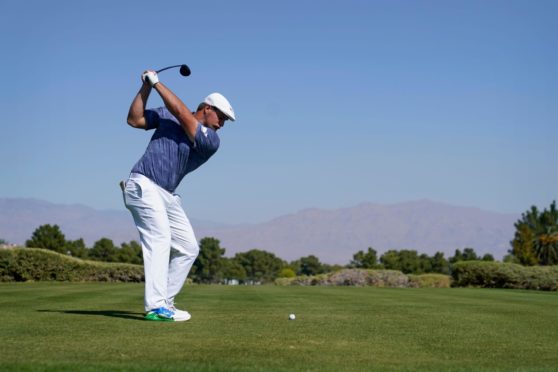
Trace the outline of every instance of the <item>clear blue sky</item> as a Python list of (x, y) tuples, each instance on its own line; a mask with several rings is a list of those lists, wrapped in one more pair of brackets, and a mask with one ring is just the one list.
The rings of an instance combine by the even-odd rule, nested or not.
[[(32, 197), (57, 203), (84, 204), (100, 209), (124, 209), (117, 181), (126, 177), (148, 143), (151, 133), (127, 127), (125, 120), (129, 105), (139, 87), (142, 70), (187, 62), (193, 75), (185, 79), (172, 69), (159, 77), (192, 108), (214, 90), (222, 93), (230, 99), (239, 119), (220, 131), (222, 148), (205, 166), (186, 177), (178, 189), (189, 217), (229, 223), (258, 222), (308, 207), (341, 208), (364, 202), (389, 203), (426, 199), (502, 212), (523, 212), (533, 204), (545, 208), (558, 196), (556, 159), (558, 134), (558, 1), (399, 1), (182, 1), (5, 1), (0, 14), (1, 78), (0, 197)], [(162, 104), (153, 94), (149, 107)]]

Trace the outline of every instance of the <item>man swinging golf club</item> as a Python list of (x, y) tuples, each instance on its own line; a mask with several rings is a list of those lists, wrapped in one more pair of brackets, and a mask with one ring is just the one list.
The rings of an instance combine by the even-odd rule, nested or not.
[[(228, 100), (219, 93), (212, 93), (199, 105), (196, 112), (191, 112), (187, 107), (173, 92), (160, 82), (156, 71), (146, 71), (142, 76), (142, 86), (130, 106), (127, 121), (130, 126), (147, 130), (155, 130), (144, 154), (133, 167), (130, 176), (122, 185), (125, 205), (130, 211), (140, 235), (144, 262), (145, 280), (145, 319), (159, 321), (187, 321), (192, 317), (187, 311), (176, 309), (174, 301), (176, 296), (180, 291), (199, 252), (199, 247), (191, 225), (181, 205), (181, 197), (174, 193), (182, 178), (207, 161), (218, 149), (220, 142), (217, 131), (222, 128), (227, 120), (235, 121), (235, 114)], [(164, 102), (165, 107), (146, 110), (146, 103), (153, 88), (158, 93)]]

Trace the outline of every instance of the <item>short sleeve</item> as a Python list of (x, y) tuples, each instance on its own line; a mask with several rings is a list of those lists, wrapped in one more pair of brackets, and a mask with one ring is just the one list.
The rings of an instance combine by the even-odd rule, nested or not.
[(145, 110), (144, 115), (146, 122), (147, 126), (144, 130), (149, 130), (157, 128), (159, 125), (162, 114), (162, 108), (158, 108), (154, 109), (149, 109)]
[(193, 150), (201, 156), (205, 160), (209, 159), (218, 149), (220, 144), (220, 140), (215, 130), (205, 127), (199, 123), (194, 140), (194, 146)]

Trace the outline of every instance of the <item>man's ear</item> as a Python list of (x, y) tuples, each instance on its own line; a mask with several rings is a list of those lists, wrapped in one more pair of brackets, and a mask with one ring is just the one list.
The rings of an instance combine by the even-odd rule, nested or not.
[(211, 111), (211, 106), (207, 105), (205, 105), (201, 111), (202, 114), (204, 119), (204, 123), (206, 119), (209, 114), (209, 111)]

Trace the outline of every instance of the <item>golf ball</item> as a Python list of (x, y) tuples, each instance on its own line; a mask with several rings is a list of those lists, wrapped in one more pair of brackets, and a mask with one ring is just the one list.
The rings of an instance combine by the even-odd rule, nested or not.
[(295, 314), (290, 314), (289, 316), (289, 320), (295, 320), (296, 318)]

